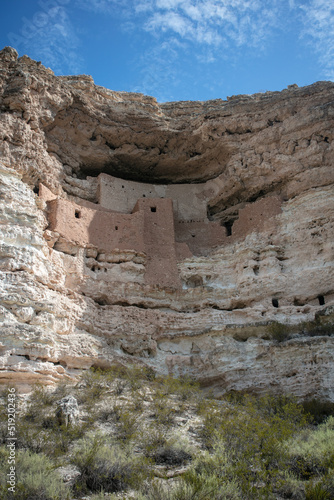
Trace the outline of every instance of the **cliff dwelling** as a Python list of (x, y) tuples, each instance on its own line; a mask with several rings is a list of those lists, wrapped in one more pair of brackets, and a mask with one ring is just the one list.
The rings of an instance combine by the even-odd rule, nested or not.
[(229, 391), (289, 393), (300, 397), (319, 397), (333, 401), (334, 317), (334, 170), (333, 166), (334, 82), (319, 82), (301, 89), (293, 85), (279, 92), (268, 92), (207, 101), (158, 103), (156, 98), (135, 93), (118, 92), (95, 85), (90, 75), (55, 76), (51, 70), (25, 56), (19, 58), (14, 48), (0, 50), (0, 319), (1, 323), (0, 382), (24, 384), (37, 380), (50, 385), (62, 379), (75, 380), (82, 369), (139, 363), (163, 375), (190, 375), (219, 394)]
[(121, 179), (102, 173), (97, 178), (96, 191), (97, 203), (82, 201), (81, 204), (62, 198), (55, 197), (49, 189), (40, 183), (39, 195), (48, 205), (49, 229), (67, 241), (84, 246), (94, 246), (99, 254), (117, 251), (134, 251), (145, 256), (145, 284), (177, 289), (182, 286), (177, 267), (178, 262), (193, 256), (204, 256), (217, 247), (237, 238), (243, 238), (250, 232), (261, 229), (276, 215), (280, 213), (281, 201), (278, 196), (271, 196), (252, 204), (241, 210), (233, 226), (208, 220), (208, 202), (217, 190), (214, 181), (198, 184), (163, 185), (143, 183)]

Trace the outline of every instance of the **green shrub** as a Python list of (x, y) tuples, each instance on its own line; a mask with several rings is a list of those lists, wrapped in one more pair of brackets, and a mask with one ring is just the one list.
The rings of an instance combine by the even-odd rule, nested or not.
[(313, 398), (314, 399), (305, 400), (302, 404), (305, 412), (311, 415), (313, 419), (312, 422), (317, 425), (323, 423), (330, 415), (334, 416), (334, 403), (327, 401), (320, 400)]
[(287, 443), (287, 448), (291, 457), (298, 457), (299, 461), (315, 464), (312, 469), (318, 469), (318, 472), (315, 470), (315, 474), (319, 474), (323, 473), (323, 469), (334, 469), (334, 417), (331, 416), (323, 423), (318, 426), (316, 430), (308, 429), (301, 432)]
[(54, 467), (50, 459), (43, 454), (36, 454), (29, 451), (18, 451), (16, 457), (16, 469), (17, 481), (14, 495), (8, 491), (6, 484), (7, 462), (7, 453), (5, 447), (0, 448), (0, 470), (1, 498), (4, 500), (33, 500), (64, 500), (70, 498), (69, 489), (64, 485), (62, 480), (54, 469)]
[(186, 401), (197, 395), (200, 387), (198, 382), (193, 379), (193, 378), (185, 376), (178, 378), (169, 375), (165, 377), (157, 377), (156, 381), (158, 384), (158, 389), (164, 396), (170, 395), (174, 395), (178, 397), (181, 401)]
[(329, 500), (333, 499), (334, 490), (330, 490), (332, 489), (325, 483), (321, 481), (317, 481), (319, 482), (309, 482), (305, 487), (305, 500)]
[(328, 323), (326, 322), (322, 323), (321, 321), (323, 317), (318, 315), (317, 315), (315, 319), (315, 320), (307, 322), (302, 323), (301, 328), (303, 334), (309, 336), (313, 337), (314, 336), (324, 336), (322, 335), (328, 336), (332, 335), (334, 332), (334, 324)]
[(152, 457), (155, 453), (157, 449), (167, 445), (167, 441), (166, 434), (164, 428), (154, 425), (149, 427), (141, 434), (139, 444), (143, 452), (146, 457)]
[(282, 342), (288, 339), (290, 335), (290, 330), (289, 326), (278, 322), (274, 322), (269, 325), (268, 330), (270, 337), (272, 340), (276, 340), (278, 342)]
[(175, 417), (177, 410), (174, 405), (175, 404), (164, 392), (157, 389), (153, 395), (152, 408), (153, 412), (152, 416), (156, 419), (157, 423), (163, 425), (167, 427), (171, 427), (173, 425)]
[(99, 369), (91, 369), (83, 372), (77, 385), (76, 388), (79, 389), (78, 394), (78, 403), (82, 404), (84, 403), (89, 406), (93, 406), (105, 393), (108, 389), (111, 384), (110, 378), (107, 375), (108, 372), (104, 372)]
[(81, 475), (78, 479), (76, 486), (76, 491), (81, 492), (90, 491), (99, 493), (102, 489), (107, 492), (115, 492), (123, 490), (135, 485), (139, 487), (148, 474), (148, 469), (144, 459), (139, 460), (133, 457), (131, 453), (127, 453), (116, 446), (107, 446), (105, 436), (97, 435), (93, 436), (87, 436), (80, 442), (77, 445), (72, 458), (72, 463), (77, 466), (80, 471)]
[[(303, 408), (290, 398), (282, 397), (276, 398), (269, 396), (258, 398), (247, 395), (243, 396), (239, 394), (237, 398), (237, 403), (231, 401), (231, 396), (227, 398), (227, 404), (219, 406), (216, 401), (203, 410), (203, 427), (201, 435), (205, 445), (212, 452), (214, 459), (218, 460), (219, 455), (214, 451), (218, 443), (223, 443), (225, 459), (229, 466), (229, 473), (239, 485), (246, 498), (260, 498), (270, 495), (288, 461), (288, 455), (282, 444), (299, 429), (306, 425), (307, 419), (303, 412)], [(233, 396), (234, 401), (237, 397)]]
[(189, 440), (178, 434), (173, 435), (167, 439), (165, 438), (163, 433), (159, 434), (157, 431), (156, 436), (156, 440), (153, 447), (146, 448), (146, 455), (150, 458), (157, 464), (163, 465), (178, 466), (183, 465), (190, 462), (197, 451), (195, 447), (189, 443)]
[(128, 442), (133, 439), (134, 439), (137, 433), (139, 426), (139, 418), (137, 413), (131, 411), (131, 409), (123, 408), (119, 416), (117, 427), (117, 440), (124, 442)]
[(155, 481), (147, 485), (143, 488), (143, 492), (145, 500), (220, 500), (242, 500), (237, 486), (232, 482), (225, 481), (227, 482), (220, 481), (214, 476), (207, 476), (195, 474), (191, 476), (189, 475), (184, 479), (182, 478), (177, 480), (175, 484), (171, 485), (165, 485), (160, 482)]
[(326, 470), (316, 458), (311, 456), (300, 456), (296, 455), (298, 456), (293, 456), (289, 464), (289, 468), (294, 475), (298, 478), (302, 480), (308, 480), (315, 476), (319, 476), (327, 472)]

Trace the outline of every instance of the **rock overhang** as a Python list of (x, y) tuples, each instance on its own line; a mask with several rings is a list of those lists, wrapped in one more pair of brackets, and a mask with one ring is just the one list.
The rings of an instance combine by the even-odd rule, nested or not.
[[(167, 103), (159, 104), (154, 99), (138, 94), (113, 92), (94, 85), (90, 76), (56, 77), (42, 66), (26, 57), (18, 59), (12, 50), (1, 52), (1, 151), (4, 168), (0, 173), (5, 197), (0, 199), (4, 223), (2, 227), (0, 303), (3, 322), (3, 368), (8, 365), (12, 373), (34, 372), (34, 378), (100, 363), (106, 366), (114, 359), (138, 360), (166, 373), (189, 373), (204, 381), (215, 380), (222, 390), (234, 388), (252, 390), (286, 386), (299, 397), (311, 393), (331, 397), (332, 337), (328, 334), (316, 337), (300, 332), (296, 338), (278, 344), (270, 336), (269, 324), (312, 322), (318, 312), (329, 311), (334, 298), (333, 289), (333, 82), (321, 82), (307, 87), (250, 96), (233, 96), (226, 101)], [(87, 207), (98, 202), (96, 188), (100, 172), (160, 186), (185, 183), (199, 187), (202, 183), (213, 182), (217, 188), (207, 199), (209, 215), (223, 229), (230, 232), (223, 243), (204, 255), (183, 256), (177, 266), (182, 289), (145, 284), (144, 275), (147, 257), (127, 250), (100, 254), (93, 244), (52, 247), (57, 236), (46, 230), (45, 207), (31, 189), (42, 181), (61, 200)], [(178, 236), (181, 240), (187, 225), (197, 223), (181, 221)], [(189, 225), (189, 240), (197, 240), (191, 233), (196, 228)], [(271, 214), (269, 223), (262, 218), (265, 212)], [(160, 272), (160, 260), (152, 272)], [(65, 360), (68, 366), (57, 365)]]

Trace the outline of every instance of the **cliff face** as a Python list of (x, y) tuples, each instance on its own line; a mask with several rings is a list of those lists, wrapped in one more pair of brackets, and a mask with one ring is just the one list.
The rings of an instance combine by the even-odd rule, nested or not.
[[(0, 243), (0, 378), (24, 384), (38, 379), (48, 384), (63, 377), (75, 377), (79, 369), (119, 362), (140, 361), (163, 373), (190, 374), (216, 390), (286, 391), (301, 397), (315, 396), (334, 400), (334, 341), (330, 326), (334, 321), (334, 173), (333, 162), (334, 83), (322, 82), (306, 87), (249, 96), (234, 96), (225, 101), (158, 103), (151, 97), (108, 90), (94, 85), (90, 76), (55, 77), (51, 71), (25, 56), (19, 59), (14, 49), (7, 48), (0, 52), (0, 200), (1, 210)], [(151, 191), (176, 193), (178, 184), (187, 184), (196, 202), (200, 220), (182, 217), (192, 203), (191, 196), (174, 199), (174, 237), (170, 241), (173, 221), (167, 227), (169, 247), (175, 249), (175, 275), (172, 281), (147, 280), (150, 265), (163, 274), (169, 256), (155, 242), (166, 235), (163, 221), (158, 223), (159, 232), (152, 232), (155, 221), (141, 216), (141, 210), (132, 214), (125, 201), (122, 217), (99, 188), (100, 179), (124, 179), (124, 186), (145, 182), (145, 200)], [(52, 205), (73, 207), (73, 218), (77, 217), (75, 206), (106, 221), (109, 216), (119, 232), (118, 221), (136, 216), (143, 226), (143, 244), (137, 248), (125, 239), (107, 249), (88, 236), (83, 240), (52, 225)], [(217, 228), (217, 237), (209, 239), (207, 228)], [(136, 222), (131, 237), (142, 232)], [(273, 339), (279, 331), (282, 342)], [(272, 322), (287, 324), (286, 329)], [(205, 201), (206, 215), (201, 207)]]

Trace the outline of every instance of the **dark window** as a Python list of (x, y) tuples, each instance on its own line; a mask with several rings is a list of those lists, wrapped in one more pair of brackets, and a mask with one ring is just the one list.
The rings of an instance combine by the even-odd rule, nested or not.
[(157, 211), (156, 207), (151, 207), (151, 212), (156, 212)]
[(115, 226), (115, 230), (118, 230), (118, 226)]
[(272, 303), (273, 307), (278, 308), (279, 306), (279, 304), (278, 299), (272, 299)]
[(81, 218), (81, 212), (79, 210), (75, 210), (75, 218)]
[(319, 305), (321, 305), (321, 306), (325, 304), (325, 300), (324, 296), (320, 295), (318, 297)]
[(229, 220), (231, 221), (227, 221), (223, 223), (224, 228), (225, 226), (226, 232), (226, 236), (231, 236), (232, 234), (232, 228), (234, 221), (235, 220)]

